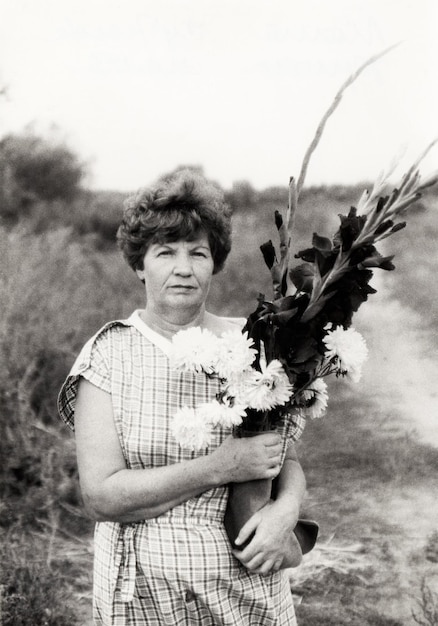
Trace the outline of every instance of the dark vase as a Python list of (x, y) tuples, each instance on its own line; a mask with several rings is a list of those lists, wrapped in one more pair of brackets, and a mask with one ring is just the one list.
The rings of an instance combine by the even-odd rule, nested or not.
[(239, 483), (231, 483), (229, 486), (229, 498), (224, 520), (227, 533), (231, 543), (235, 547), (234, 542), (240, 530), (250, 517), (268, 503), (271, 497), (272, 487), (272, 479), (261, 479)]
[[(241, 550), (251, 541), (252, 536), (242, 545), (236, 546), (234, 542), (243, 526), (250, 518), (255, 513), (266, 505), (273, 496), (273, 479), (260, 479), (239, 483), (230, 483), (229, 488), (229, 495), (224, 520), (225, 529), (232, 546)], [(293, 532), (284, 548), (284, 556), (282, 567), (296, 567), (301, 561), (302, 556), (312, 550), (316, 542), (320, 526), (312, 520), (299, 519)], [(273, 430), (267, 418), (267, 412), (252, 411), (250, 422), (252, 429), (239, 427), (234, 434), (239, 437), (249, 437)]]

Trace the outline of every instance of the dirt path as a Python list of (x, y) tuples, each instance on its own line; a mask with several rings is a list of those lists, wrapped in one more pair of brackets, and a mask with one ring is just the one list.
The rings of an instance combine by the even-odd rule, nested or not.
[[(355, 319), (355, 327), (366, 337), (370, 353), (364, 371), (362, 388), (367, 396), (376, 397), (382, 416), (381, 432), (397, 431), (410, 433), (419, 441), (438, 449), (438, 359), (431, 348), (420, 316), (411, 309), (404, 307), (386, 293), (385, 280), (380, 278), (378, 286), (379, 293), (370, 300)], [(424, 578), (431, 590), (438, 594), (438, 487), (437, 476), (416, 485), (403, 485), (382, 496), (376, 490), (376, 496), (371, 503), (377, 517), (387, 523), (392, 530), (386, 553), (387, 562), (392, 562), (393, 577), (385, 581), (385, 613), (393, 615), (394, 619), (401, 619), (403, 624), (415, 624), (411, 611), (423, 615), (418, 603), (421, 599), (421, 583)]]
[[(438, 476), (431, 475), (430, 467), (438, 467), (438, 463), (430, 462), (422, 475), (421, 465), (417, 465), (416, 479), (410, 480), (405, 460), (415, 466), (414, 454), (419, 453), (416, 441), (438, 451), (438, 359), (431, 353), (429, 338), (419, 315), (393, 299), (387, 291), (388, 277), (383, 275), (373, 282), (379, 292), (370, 299), (355, 318), (355, 328), (363, 334), (369, 347), (369, 355), (360, 384), (342, 387), (347, 408), (350, 402), (366, 408), (374, 439), (380, 435), (385, 442), (394, 440), (393, 459), (388, 445), (388, 468), (403, 469), (404, 479), (389, 480), (376, 474), (372, 484), (357, 477), (353, 485), (347, 481), (342, 482), (345, 491), (341, 494), (333, 490), (322, 528), (331, 528), (331, 532), (323, 533), (317, 548), (305, 558), (300, 570), (291, 572), (292, 587), (298, 590), (297, 602), (303, 599), (302, 624), (306, 624), (306, 607), (323, 600), (320, 588), (337, 576), (340, 583), (335, 592), (339, 594), (329, 608), (339, 613), (340, 623), (369, 623), (368, 616), (374, 612), (382, 619), (375, 622), (380, 625), (415, 626), (413, 612), (425, 619), (421, 605), (421, 588), (423, 579), (438, 598)], [(324, 485), (317, 481), (313, 496), (316, 512), (319, 502), (324, 503)], [(437, 620), (419, 623), (438, 626), (438, 604), (436, 604)], [(310, 582), (310, 591), (305, 582), (320, 580), (320, 585)], [(424, 455), (417, 463), (424, 463)], [(300, 589), (304, 589), (303, 596), (299, 596)], [(338, 511), (333, 520), (333, 509)]]
[(385, 288), (387, 282), (381, 278), (377, 283), (378, 294), (371, 297), (355, 319), (355, 327), (362, 332), (367, 339), (370, 355), (364, 369), (364, 386), (370, 395), (374, 393), (382, 405), (382, 412), (389, 408), (391, 413), (397, 417), (397, 426), (404, 426), (408, 432), (415, 431), (419, 440), (438, 448), (438, 357), (434, 352), (420, 316), (414, 311), (403, 306), (396, 300), (391, 299)]

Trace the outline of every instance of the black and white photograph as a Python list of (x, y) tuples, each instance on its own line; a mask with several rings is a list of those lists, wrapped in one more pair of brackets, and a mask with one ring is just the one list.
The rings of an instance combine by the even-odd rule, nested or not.
[(438, 626), (438, 4), (433, 0), (207, 0), (0, 0), (0, 626)]

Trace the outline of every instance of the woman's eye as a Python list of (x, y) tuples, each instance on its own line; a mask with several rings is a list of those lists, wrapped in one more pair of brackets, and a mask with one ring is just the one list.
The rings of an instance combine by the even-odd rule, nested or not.
[(205, 253), (201, 251), (195, 251), (191, 254), (194, 256), (206, 258), (206, 253)]
[(170, 250), (162, 250), (158, 252), (158, 256), (170, 256), (172, 253), (172, 251)]

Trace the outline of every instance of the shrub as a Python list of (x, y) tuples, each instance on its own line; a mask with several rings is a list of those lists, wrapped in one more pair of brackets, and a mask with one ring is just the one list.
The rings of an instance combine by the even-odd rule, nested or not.
[(21, 217), (29, 215), (35, 203), (50, 203), (56, 201), (70, 202), (78, 193), (85, 171), (84, 165), (79, 160), (72, 150), (62, 141), (54, 137), (46, 138), (40, 137), (29, 130), (20, 134), (9, 134), (0, 141), (0, 214), (6, 221), (16, 223)]
[(53, 144), (37, 137), (10, 137), (5, 139), (2, 146), (10, 156), (10, 162), (13, 167), (16, 181), (24, 191), (35, 194), (40, 199), (50, 201), (57, 199), (70, 200), (77, 194), (79, 184), (83, 176), (83, 169), (77, 158), (66, 146)]
[(73, 595), (62, 582), (60, 568), (52, 567), (47, 563), (46, 555), (40, 552), (40, 546), (35, 545), (35, 541), (29, 540), (26, 546), (17, 546), (10, 537), (0, 547), (0, 557), (3, 564), (7, 564), (0, 572), (0, 583), (3, 594), (1, 621), (2, 626), (72, 626), (79, 625), (78, 617), (73, 609), (74, 603)]
[[(124, 316), (124, 309), (133, 307), (128, 301), (128, 293), (132, 291), (135, 279), (114, 256), (98, 255), (93, 249), (72, 240), (72, 230), (65, 229), (32, 237), (16, 230), (10, 232), (0, 231), (0, 244), (5, 253), (0, 281), (0, 349), (3, 357), (0, 363), (0, 446), (1, 492), (16, 500), (15, 505), (3, 513), (2, 524), (9, 525), (28, 516), (46, 519), (52, 506), (58, 509), (61, 504), (79, 507), (79, 499), (73, 441), (66, 428), (62, 426), (56, 414), (56, 399), (60, 386), (83, 343), (108, 319)], [(123, 267), (124, 277), (119, 276)]]
[(248, 211), (254, 207), (257, 200), (257, 193), (249, 182), (244, 180), (242, 181), (236, 181), (233, 183), (231, 191), (226, 193), (226, 200), (234, 211)]

